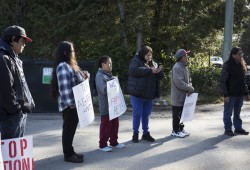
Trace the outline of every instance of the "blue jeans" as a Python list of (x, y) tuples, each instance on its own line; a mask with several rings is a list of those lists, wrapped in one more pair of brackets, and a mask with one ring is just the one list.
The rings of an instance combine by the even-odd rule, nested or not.
[(16, 114), (12, 116), (7, 120), (3, 121), (0, 122), (0, 126), (1, 138), (2, 140), (7, 139), (23, 137), (25, 130), (26, 125), (27, 115), (26, 113), (19, 113), (21, 114)]
[(240, 117), (241, 108), (243, 104), (243, 98), (245, 97), (241, 96), (243, 97), (229, 97), (229, 101), (228, 103), (224, 102), (224, 113), (223, 118), (225, 131), (232, 130), (232, 122), (231, 118), (233, 111), (234, 113), (233, 118), (233, 122), (234, 128), (238, 130), (242, 129), (242, 121)]
[(150, 99), (146, 99), (133, 96), (130, 96), (131, 101), (133, 109), (133, 132), (134, 134), (138, 134), (139, 133), (140, 121), (140, 120), (142, 121), (142, 125), (143, 133), (144, 134), (148, 133), (148, 130), (149, 116), (152, 110), (152, 100)]

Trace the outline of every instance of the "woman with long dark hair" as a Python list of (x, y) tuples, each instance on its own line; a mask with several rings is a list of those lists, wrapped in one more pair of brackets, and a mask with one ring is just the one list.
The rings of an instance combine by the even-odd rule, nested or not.
[(80, 163), (84, 161), (84, 156), (81, 154), (77, 154), (74, 150), (73, 145), (72, 147), (73, 140), (77, 126), (78, 122), (78, 117), (72, 88), (77, 85), (84, 81), (85, 79), (89, 78), (89, 73), (86, 71), (82, 71), (78, 65), (76, 59), (75, 51), (74, 48), (73, 43), (66, 41), (61, 41), (58, 45), (54, 52), (54, 63), (51, 83), (52, 87), (52, 94), (54, 98), (58, 101), (59, 112), (62, 112), (63, 122), (62, 140), (62, 144), (64, 156), (64, 161), (69, 162)]
[[(229, 58), (224, 64), (222, 69), (221, 78), (221, 86), (224, 97), (224, 110), (223, 119), (225, 131), (225, 135), (232, 136), (236, 135), (234, 134), (248, 135), (249, 133), (242, 128), (242, 121), (240, 117), (241, 108), (243, 104), (243, 100), (245, 95), (247, 95), (247, 99), (249, 99), (249, 95), (248, 88), (246, 84), (246, 77), (247, 69), (245, 61), (244, 61), (242, 49), (238, 47), (235, 47), (231, 50)], [(232, 124), (231, 116), (232, 118), (232, 113), (234, 114), (233, 118), (233, 122)], [(232, 125), (233, 125), (235, 129), (233, 133), (232, 129)]]

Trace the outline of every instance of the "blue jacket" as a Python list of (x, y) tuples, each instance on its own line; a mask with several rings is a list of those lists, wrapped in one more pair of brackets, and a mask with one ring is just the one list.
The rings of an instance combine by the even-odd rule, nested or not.
[[(134, 96), (143, 98), (148, 99), (154, 99), (160, 96), (160, 81), (164, 76), (164, 75), (163, 71), (160, 72), (156, 74), (153, 74), (151, 68), (147, 66), (143, 59), (142, 59), (136, 54), (131, 61), (129, 65), (129, 75), (127, 85), (127, 93)], [(157, 65), (154, 61), (153, 66), (153, 67), (157, 67)]]

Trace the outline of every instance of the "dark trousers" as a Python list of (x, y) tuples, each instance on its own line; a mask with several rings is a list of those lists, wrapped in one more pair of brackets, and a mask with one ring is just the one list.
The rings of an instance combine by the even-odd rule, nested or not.
[(77, 113), (76, 108), (72, 109), (69, 107), (62, 111), (63, 113), (63, 123), (62, 140), (63, 152), (65, 157), (67, 157), (71, 156), (75, 153), (72, 144), (73, 144), (73, 140), (76, 130), (78, 122), (78, 117)]
[(173, 120), (172, 124), (173, 128), (173, 131), (177, 133), (178, 132), (182, 131), (184, 128), (184, 124), (181, 122), (180, 121), (182, 113), (183, 107), (184, 106), (172, 106), (172, 116)]
[(108, 139), (111, 146), (116, 146), (118, 143), (118, 136), (119, 122), (118, 118), (112, 119), (114, 120), (109, 120), (109, 115), (104, 115), (102, 116), (101, 117), (100, 132), (100, 136), (99, 147), (102, 148), (106, 147), (107, 145)]

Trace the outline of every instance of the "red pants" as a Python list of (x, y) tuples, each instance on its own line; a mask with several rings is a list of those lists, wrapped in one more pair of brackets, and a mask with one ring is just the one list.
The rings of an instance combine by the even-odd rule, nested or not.
[(107, 145), (108, 139), (111, 146), (116, 146), (118, 143), (118, 134), (119, 122), (118, 118), (116, 118), (110, 121), (109, 119), (109, 115), (103, 115), (105, 116), (101, 116), (100, 132), (100, 136), (99, 147), (102, 148), (106, 147)]

